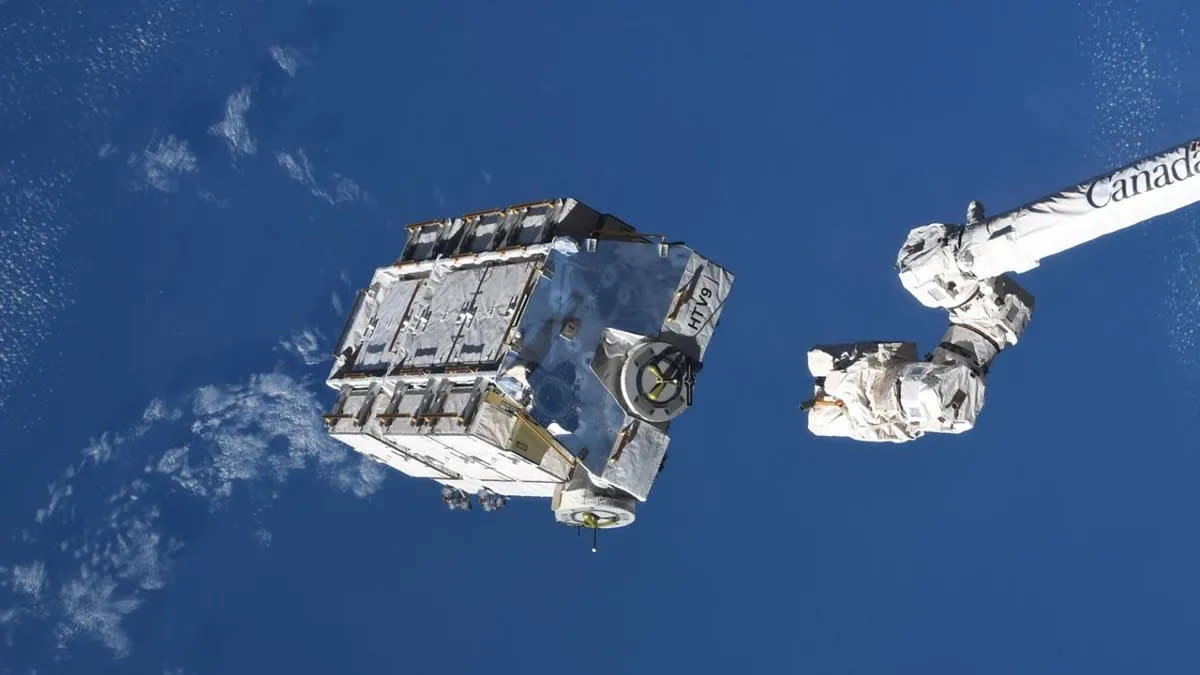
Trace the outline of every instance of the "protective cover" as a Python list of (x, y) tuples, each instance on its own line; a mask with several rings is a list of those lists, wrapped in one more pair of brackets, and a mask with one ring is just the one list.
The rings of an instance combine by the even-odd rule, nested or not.
[(812, 375), (817, 378), (824, 377), (834, 370), (843, 370), (860, 359), (870, 356), (881, 363), (895, 361), (916, 361), (916, 344), (911, 342), (858, 342), (832, 345), (822, 345), (814, 347), (808, 351), (808, 366)]
[(837, 436), (872, 442), (907, 442), (929, 432), (960, 433), (973, 427), (984, 399), (984, 380), (973, 367), (957, 362), (936, 363), (915, 361), (914, 343), (881, 342), (816, 347), (809, 352), (810, 369), (817, 381), (808, 419), (809, 430), (817, 436)]
[(848, 437), (865, 441), (885, 441), (900, 442), (911, 440), (919, 435), (904, 418), (896, 394), (896, 383), (901, 367), (915, 359), (915, 344), (898, 342), (865, 342), (848, 344), (817, 346), (808, 351), (809, 369), (817, 380), (813, 405), (808, 414), (809, 429), (814, 435)]
[(959, 433), (972, 429), (984, 401), (984, 379), (974, 369), (963, 364), (943, 364), (921, 362), (906, 364), (897, 373), (898, 393), (903, 414), (911, 428), (920, 432)]

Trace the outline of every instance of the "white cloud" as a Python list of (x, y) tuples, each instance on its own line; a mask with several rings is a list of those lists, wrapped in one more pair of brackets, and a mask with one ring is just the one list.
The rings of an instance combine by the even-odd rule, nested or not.
[(219, 208), (227, 208), (230, 204), (229, 200), (227, 199), (220, 198), (212, 192), (207, 190), (198, 190), (196, 194), (200, 199), (213, 205)]
[(273, 537), (272, 533), (268, 530), (260, 526), (255, 532), (254, 535), (255, 537), (263, 547), (269, 547), (272, 541)]
[(11, 582), (13, 591), (34, 599), (40, 599), (45, 589), (46, 581), (46, 575), (44, 563), (38, 561), (28, 565), (14, 565), (11, 574)]
[[(1145, 9), (1134, 3), (1106, 1), (1091, 3), (1083, 16), (1090, 25), (1078, 39), (1092, 67), (1092, 86), (1088, 89), (1095, 97), (1094, 150), (1104, 162), (1117, 166), (1147, 152), (1158, 150), (1162, 130), (1172, 124), (1172, 112), (1182, 114), (1183, 102), (1177, 94), (1181, 76), (1180, 54), (1188, 54), (1188, 36), (1184, 31), (1164, 32), (1150, 30)], [(1196, 367), (1200, 365), (1200, 230), (1188, 216), (1180, 214), (1178, 226), (1153, 230), (1155, 236), (1166, 237), (1164, 309), (1167, 341), (1179, 362), (1188, 367), (1174, 370), (1174, 374), (1183, 380), (1181, 394), (1197, 395)], [(1139, 227), (1143, 234), (1153, 231)]]
[(320, 186), (314, 174), (314, 168), (306, 153), (301, 147), (296, 153), (282, 152), (276, 154), (277, 162), (287, 173), (291, 179), (308, 188), (311, 194), (334, 205), (368, 199), (369, 195), (353, 180), (339, 173), (332, 173), (332, 186), (328, 189)]
[(55, 482), (48, 485), (48, 491), (50, 495), (50, 500), (46, 507), (37, 510), (35, 514), (35, 522), (40, 523), (44, 521), (48, 516), (53, 515), (59, 507), (73, 493), (73, 487), (70, 483), (62, 484)]
[(291, 179), (307, 186), (315, 183), (312, 172), (312, 167), (303, 149), (298, 149), (296, 156), (286, 152), (279, 152), (276, 157), (279, 164), (288, 174)]
[(303, 63), (303, 59), (300, 53), (297, 49), (291, 47), (274, 45), (270, 47), (270, 54), (280, 68), (291, 77), (294, 77), (298, 69)]
[(246, 86), (229, 95), (225, 107), (225, 115), (223, 119), (209, 128), (209, 133), (225, 139), (227, 145), (233, 157), (257, 154), (257, 146), (249, 131), (246, 121), (246, 114), (251, 104), (250, 88)]
[(333, 175), (334, 183), (334, 194), (332, 198), (334, 203), (338, 203), (354, 201), (361, 199), (363, 195), (363, 191), (357, 183), (351, 179), (335, 172)]
[(197, 170), (197, 159), (189, 148), (187, 142), (169, 134), (165, 139), (159, 140), (156, 145), (152, 142), (140, 155), (134, 154), (129, 157), (128, 163), (139, 170), (140, 181), (137, 187), (151, 187), (163, 192), (175, 192), (178, 188), (178, 175), (193, 173)]
[(142, 415), (142, 420), (143, 424), (152, 424), (163, 420), (174, 421), (179, 419), (182, 415), (182, 410), (167, 407), (160, 399), (153, 399), (147, 406)]
[(1096, 111), (1098, 123), (1094, 133), (1102, 142), (1094, 144), (1105, 160), (1122, 163), (1143, 152), (1153, 149), (1147, 146), (1147, 141), (1161, 125), (1162, 102), (1156, 93), (1174, 75), (1158, 57), (1154, 43), (1157, 36), (1148, 33), (1136, 4), (1105, 1), (1091, 5), (1083, 18), (1090, 19), (1090, 29), (1080, 36), (1080, 44), (1091, 62), (1094, 85), (1090, 90), (1098, 95)]
[(133, 612), (143, 603), (139, 597), (118, 592), (118, 583), (110, 577), (99, 577), (88, 574), (86, 570), (81, 570), (79, 577), (65, 584), (60, 593), (60, 601), (64, 619), (58, 623), (55, 632), (60, 648), (64, 648), (81, 633), (92, 637), (111, 650), (116, 658), (123, 658), (130, 653), (132, 644), (121, 624), (124, 617)]
[(82, 451), (84, 456), (94, 464), (102, 463), (111, 459), (114, 448), (108, 432), (103, 432), (100, 437), (91, 439), (86, 447)]
[[(281, 348), (297, 357), (307, 365), (316, 365), (332, 358), (322, 350), (320, 334), (312, 328), (293, 333), (290, 339), (280, 341)], [(335, 294), (335, 308), (337, 302)]]
[(70, 194), (70, 177), (64, 173), (40, 173), (32, 171), (25, 175), (15, 163), (0, 167), (0, 248), (0, 409), (10, 392), (27, 383), (27, 368), (36, 361), (35, 355), (49, 336), (52, 323), (67, 303), (66, 285), (58, 274), (61, 258), (58, 251), (58, 243), (72, 219), (62, 207), (64, 195)]
[[(155, 93), (144, 86), (150, 73), (168, 74), (172, 58), (163, 57), (174, 45), (229, 27), (233, 13), (217, 17), (194, 3), (170, 0), (105, 7), (105, 18), (88, 28), (53, 12), (27, 12), (0, 22), (4, 67), (0, 69), (0, 114), (7, 132), (33, 135), (25, 139), (41, 148), (27, 157), (5, 146), (0, 167), (0, 381), (0, 408), (11, 391), (26, 385), (34, 375), (30, 371), (69, 298), (70, 274), (64, 274), (58, 245), (87, 203), (90, 195), (74, 183), (76, 169), (91, 171), (89, 163), (117, 152), (112, 142), (77, 146), (57, 140), (91, 138), (97, 129), (111, 128), (118, 112)], [(53, 111), (56, 125), (44, 127), (36, 121), (43, 111)], [(35, 424), (39, 422), (12, 420), (13, 424)]]
[[(385, 468), (364, 458), (328, 437), (320, 416), (324, 409), (315, 392), (303, 381), (282, 372), (256, 374), (239, 383), (199, 387), (174, 404), (153, 399), (127, 430), (101, 433), (84, 447), (79, 458), (49, 488), (49, 498), (19, 542), (30, 549), (25, 561), (0, 566), (0, 623), (11, 641), (16, 630), (27, 630), (30, 635), (52, 635), (63, 650), (79, 640), (95, 640), (121, 659), (135, 647), (123, 624), (152, 594), (169, 586), (173, 562), (186, 543), (172, 538), (162, 522), (159, 504), (166, 493), (202, 501), (212, 513), (223, 509), (235, 493), (265, 482), (272, 499), (293, 472), (313, 468), (334, 488), (363, 498), (377, 491), (387, 475)], [(320, 338), (313, 330), (302, 330), (291, 336), (289, 352), (309, 366)], [(263, 546), (271, 545), (271, 533), (259, 523), (253, 533)], [(65, 539), (55, 533), (70, 530), (80, 533)]]
[(384, 465), (371, 461), (363, 460), (341, 467), (330, 475), (333, 483), (344, 491), (350, 492), (359, 497), (366, 497), (378, 491), (387, 476), (387, 470)]
[(115, 530), (120, 533), (109, 545), (104, 565), (114, 570), (117, 576), (144, 590), (158, 590), (166, 586), (171, 557), (182, 545), (165, 537), (158, 528), (159, 511), (152, 507), (145, 513), (121, 521)]

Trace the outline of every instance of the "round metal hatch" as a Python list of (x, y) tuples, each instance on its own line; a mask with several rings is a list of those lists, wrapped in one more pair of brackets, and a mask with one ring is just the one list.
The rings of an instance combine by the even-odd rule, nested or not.
[(567, 525), (595, 529), (602, 529), (624, 527), (634, 522), (636, 502), (632, 497), (600, 494), (587, 487), (561, 489), (552, 504), (557, 522)]
[(621, 393), (630, 412), (648, 422), (657, 423), (667, 422), (683, 412), (690, 404), (693, 368), (691, 360), (675, 346), (658, 340), (639, 344), (631, 349), (622, 368), (620, 376)]

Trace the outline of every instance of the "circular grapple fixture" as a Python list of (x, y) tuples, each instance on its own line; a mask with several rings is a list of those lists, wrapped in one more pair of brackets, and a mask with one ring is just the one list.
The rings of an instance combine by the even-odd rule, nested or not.
[(608, 494), (598, 491), (589, 481), (581, 480), (576, 483), (564, 485), (554, 496), (552, 503), (556, 521), (565, 525), (595, 529), (618, 528), (634, 523), (636, 503), (632, 497), (616, 494)]
[(556, 522), (595, 531), (632, 524), (637, 502), (645, 501), (666, 460), (670, 426), (692, 403), (693, 386), (733, 282), (732, 273), (681, 243), (638, 232), (622, 221), (568, 198), (486, 211), (410, 226), (408, 243), (398, 261), (378, 269), (356, 302), (335, 345), (336, 360), (327, 382), (340, 395), (326, 419), (331, 435), (362, 453), (412, 476), (441, 483), (448, 506), (464, 511), (474, 498), (483, 511), (492, 511), (516, 496), (550, 498)]
[(647, 341), (633, 348), (628, 356), (621, 370), (620, 381), (621, 393), (626, 407), (636, 416), (650, 423), (663, 423), (674, 419), (690, 405), (694, 366), (691, 359), (676, 346), (662, 341)]

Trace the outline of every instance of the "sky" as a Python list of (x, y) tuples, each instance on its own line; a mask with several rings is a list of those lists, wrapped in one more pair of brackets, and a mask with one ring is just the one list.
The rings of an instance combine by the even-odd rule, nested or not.
[[(1199, 668), (1200, 545), (1193, 534), (1200, 477), (1200, 215), (1189, 209), (1059, 255), (1020, 279), (1038, 302), (1023, 342), (997, 359), (977, 429), (896, 446), (811, 437), (797, 405), (812, 392), (803, 352), (812, 344), (871, 339), (915, 340), (924, 351), (941, 335), (946, 318), (907, 296), (890, 265), (910, 227), (960, 220), (971, 198), (998, 212), (1192, 137), (1200, 98), (1190, 2), (1162, 2), (850, 3), (462, 3), (132, 0), (109, 3), (0, 1), (0, 673), (730, 672), (877, 673), (1181, 673)], [(554, 196), (572, 196), (648, 231), (669, 233), (732, 270), (737, 278), (696, 388), (695, 408), (672, 424), (671, 460), (632, 528), (602, 533), (599, 553), (554, 520), (545, 500), (513, 501), (500, 513), (448, 512), (435, 487), (365, 463), (325, 437), (318, 417), (332, 401), (325, 357), (358, 288), (403, 249), (406, 223)]]

